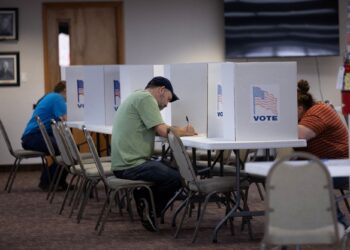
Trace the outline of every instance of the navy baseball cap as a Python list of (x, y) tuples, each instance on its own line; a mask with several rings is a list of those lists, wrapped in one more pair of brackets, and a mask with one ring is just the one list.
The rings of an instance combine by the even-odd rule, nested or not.
[(159, 87), (163, 86), (172, 93), (172, 98), (170, 102), (175, 102), (173, 101), (179, 100), (179, 99), (175, 93), (174, 94), (173, 88), (171, 83), (167, 78), (159, 76), (152, 78), (148, 84), (147, 83), (146, 89), (150, 87), (159, 86)]

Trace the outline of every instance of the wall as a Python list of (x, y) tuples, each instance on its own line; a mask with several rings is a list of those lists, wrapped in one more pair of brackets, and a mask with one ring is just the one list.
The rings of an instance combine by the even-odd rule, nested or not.
[[(212, 62), (224, 60), (223, 20), (222, 12), (223, 3), (219, 0), (131, 0), (124, 0), (125, 50), (126, 64), (153, 64), (191, 62)], [(44, 93), (43, 47), (42, 28), (42, 2), (67, 2), (67, 0), (1, 0), (0, 7), (19, 7), (19, 42), (0, 42), (0, 51), (19, 51), (21, 72), (22, 76), (26, 75), (27, 80), (21, 82), (21, 86), (13, 88), (0, 88), (0, 116), (6, 127), (14, 148), (20, 148), (20, 138), (23, 130), (32, 112), (32, 106)], [(336, 105), (340, 105), (340, 96), (339, 91), (335, 90), (335, 82), (339, 65), (343, 63), (343, 57), (309, 58), (292, 59), (298, 61), (298, 78), (305, 78), (312, 84), (311, 89), (317, 100), (321, 96), (320, 89), (323, 93), (324, 99), (328, 99)], [(341, 45), (341, 51), (345, 51), (346, 1), (340, 1)], [(13, 163), (13, 159), (9, 154), (3, 140), (0, 138), (0, 165)], [(269, 59), (270, 62), (278, 59)]]

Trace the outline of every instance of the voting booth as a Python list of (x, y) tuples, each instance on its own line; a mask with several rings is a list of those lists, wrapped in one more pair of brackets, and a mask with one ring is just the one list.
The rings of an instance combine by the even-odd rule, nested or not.
[(110, 127), (113, 123), (113, 119), (116, 112), (121, 102), (120, 83), (120, 66), (118, 65), (105, 65), (104, 68), (104, 77), (105, 103), (104, 101), (105, 107), (105, 124)]
[[(137, 90), (143, 90), (151, 79), (156, 76), (164, 76), (164, 65), (120, 65), (120, 89), (121, 103), (132, 93)], [(169, 102), (169, 105), (164, 109), (161, 112), (164, 122), (168, 124), (172, 124), (171, 117), (171, 106)]]
[(84, 87), (83, 72), (84, 66), (70, 66), (65, 68), (65, 72), (67, 95), (67, 121), (84, 121), (84, 112), (85, 98)]
[(104, 126), (112, 125), (112, 123), (115, 112), (120, 104), (120, 93), (119, 70), (119, 65), (96, 65), (94, 66), (83, 66), (83, 75), (85, 96), (84, 113), (84, 120), (86, 125), (100, 125)]
[(174, 91), (180, 100), (177, 101), (171, 104), (171, 120), (173, 125), (178, 126), (187, 126), (186, 115), (188, 118), (190, 123), (199, 134), (207, 133), (207, 117), (208, 97), (207, 99), (208, 91), (208, 63), (187, 63), (185, 64), (174, 64), (165, 66), (165, 75), (172, 83)]
[(208, 137), (222, 137), (233, 140), (240, 141), (257, 141), (297, 139), (297, 70), (295, 62), (255, 62), (253, 63), (217, 63), (208, 65), (208, 82), (210, 91), (208, 97)]

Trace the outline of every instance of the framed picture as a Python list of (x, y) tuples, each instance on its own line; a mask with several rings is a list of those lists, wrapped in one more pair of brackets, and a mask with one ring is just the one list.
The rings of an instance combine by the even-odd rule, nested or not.
[(0, 8), (0, 40), (18, 40), (18, 8)]
[(20, 85), (20, 81), (19, 76), (20, 76), (19, 59), (19, 52), (0, 52), (0, 87), (5, 86), (18, 86)]

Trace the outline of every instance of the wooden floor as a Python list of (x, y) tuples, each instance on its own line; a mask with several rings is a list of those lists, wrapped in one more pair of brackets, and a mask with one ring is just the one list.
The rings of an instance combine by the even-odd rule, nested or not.
[[(9, 194), (3, 191), (8, 173), (0, 171), (0, 182), (2, 186), (0, 193), (0, 249), (141, 249), (238, 249), (259, 249), (263, 233), (264, 221), (262, 217), (252, 219), (253, 240), (250, 239), (247, 229), (241, 231), (241, 218), (236, 219), (234, 223), (235, 235), (231, 236), (229, 227), (224, 226), (219, 233), (218, 243), (214, 244), (211, 240), (212, 231), (215, 225), (224, 216), (224, 208), (219, 208), (214, 204), (210, 205), (199, 233), (198, 241), (194, 244), (190, 243), (194, 227), (195, 218), (188, 218), (178, 239), (174, 239), (173, 235), (175, 230), (169, 223), (172, 216), (172, 210), (167, 213), (165, 224), (160, 226), (160, 233), (147, 232), (136, 218), (132, 223), (127, 215), (112, 214), (101, 236), (98, 236), (94, 230), (96, 219), (104, 200), (104, 194), (101, 187), (99, 194), (100, 200), (91, 199), (88, 204), (86, 212), (80, 224), (76, 223), (75, 216), (68, 218), (68, 209), (61, 215), (57, 214), (63, 196), (62, 192), (58, 193), (53, 203), (49, 204), (45, 198), (46, 194), (37, 187), (40, 172), (36, 171), (23, 171), (19, 172), (13, 187), (13, 191)], [(263, 209), (263, 204), (258, 195), (254, 184), (250, 191), (249, 203), (251, 209)], [(327, 246), (306, 246), (302, 249), (337, 249)], [(345, 211), (342, 203), (342, 210)], [(350, 221), (349, 213), (347, 213), (348, 217)]]

